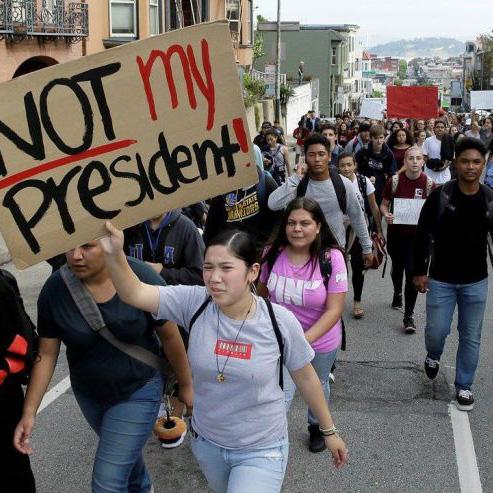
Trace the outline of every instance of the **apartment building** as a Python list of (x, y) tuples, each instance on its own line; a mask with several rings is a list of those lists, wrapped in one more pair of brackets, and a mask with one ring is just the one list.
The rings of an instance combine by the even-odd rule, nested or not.
[[(281, 72), (287, 74), (290, 79), (297, 80), (300, 61), (304, 61), (304, 74), (320, 80), (319, 99), (320, 113), (329, 116), (333, 116), (346, 110), (352, 109), (356, 110), (362, 93), (362, 48), (356, 39), (356, 34), (359, 29), (357, 25), (302, 25), (297, 22), (281, 22)], [(257, 30), (263, 39), (265, 55), (256, 61), (256, 68), (263, 70), (265, 66), (275, 63), (277, 42), (276, 23), (272, 22), (258, 23)]]
[(0, 0), (0, 83), (30, 72), (59, 63), (63, 63), (78, 58), (84, 54), (84, 40), (87, 39), (89, 22), (88, 11), (88, 4), (83, 0), (79, 1), (65, 0)]
[(91, 19), (90, 28), (90, 35), (87, 41), (87, 54), (94, 53), (135, 40), (143, 39), (169, 31), (208, 21), (221, 20), (227, 20), (230, 27), (232, 41), (235, 52), (237, 64), (248, 67), (252, 62), (253, 30), (253, 0), (87, 0)]

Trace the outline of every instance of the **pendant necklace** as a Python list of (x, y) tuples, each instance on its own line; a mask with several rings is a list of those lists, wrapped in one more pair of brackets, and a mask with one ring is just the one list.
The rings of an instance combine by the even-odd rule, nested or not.
[[(216, 360), (216, 366), (217, 370), (216, 381), (219, 383), (224, 383), (226, 379), (224, 372), (232, 351), (230, 350), (223, 365), (222, 370), (219, 367), (219, 361), (217, 352), (217, 348), (219, 340), (220, 311), (218, 306), (217, 328), (216, 343), (216, 354), (215, 352)], [(249, 315), (253, 305), (254, 299), (255, 299), (252, 294), (252, 301), (244, 319), (236, 335), (233, 345), (235, 345), (238, 339), (240, 333)]]

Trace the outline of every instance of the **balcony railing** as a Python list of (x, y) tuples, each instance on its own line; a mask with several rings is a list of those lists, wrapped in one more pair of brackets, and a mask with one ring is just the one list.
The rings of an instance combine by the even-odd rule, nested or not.
[(17, 41), (27, 38), (40, 37), (44, 39), (51, 39), (62, 38), (69, 42), (76, 42), (88, 36), (88, 4), (66, 0), (0, 0), (0, 36), (11, 41)]

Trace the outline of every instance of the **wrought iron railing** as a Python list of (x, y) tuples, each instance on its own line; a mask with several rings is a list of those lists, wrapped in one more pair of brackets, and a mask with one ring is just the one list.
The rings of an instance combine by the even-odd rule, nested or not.
[(88, 35), (88, 4), (66, 0), (0, 0), (0, 35), (8, 40), (17, 41), (27, 38), (38, 37), (45, 39), (51, 39), (62, 38), (70, 42), (77, 42)]

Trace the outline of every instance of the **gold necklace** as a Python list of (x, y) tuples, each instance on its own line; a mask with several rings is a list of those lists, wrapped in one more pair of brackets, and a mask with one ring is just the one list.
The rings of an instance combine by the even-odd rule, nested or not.
[[(226, 360), (221, 370), (220, 371), (217, 351), (219, 340), (220, 310), (218, 306), (217, 328), (216, 339), (216, 350), (215, 354), (216, 358), (216, 366), (217, 370), (216, 381), (219, 383), (224, 383), (226, 379), (224, 372), (232, 351), (230, 349), (227, 356)], [(252, 294), (252, 300), (250, 306), (242, 323), (237, 333), (234, 341), (233, 346), (235, 345), (238, 339), (240, 333), (249, 315), (253, 305), (254, 299), (255, 299)]]

